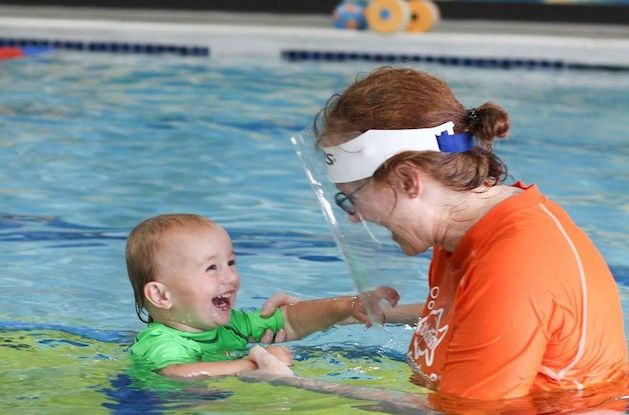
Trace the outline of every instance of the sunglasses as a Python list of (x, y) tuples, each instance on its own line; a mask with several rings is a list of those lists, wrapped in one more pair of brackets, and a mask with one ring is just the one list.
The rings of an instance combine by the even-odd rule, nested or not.
[(342, 193), (344, 192), (339, 192), (334, 195), (334, 199), (337, 206), (344, 210), (345, 212), (351, 216), (356, 215), (357, 211), (354, 205), (354, 201), (353, 196), (365, 187), (371, 182), (367, 181), (361, 185), (356, 189), (352, 192), (348, 194)]

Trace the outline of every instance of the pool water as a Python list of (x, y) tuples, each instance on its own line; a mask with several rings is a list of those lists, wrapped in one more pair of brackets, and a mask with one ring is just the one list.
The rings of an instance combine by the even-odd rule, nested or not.
[[(254, 308), (279, 289), (306, 299), (354, 293), (353, 284), (288, 138), (305, 127), (333, 92), (339, 92), (370, 65), (289, 63), (279, 61), (198, 59), (57, 53), (36, 58), (0, 62), (0, 292), (0, 411), (14, 413), (169, 413), (359, 413), (391, 410), (372, 402), (263, 383), (247, 383), (234, 378), (184, 383), (149, 374), (135, 375), (125, 349), (143, 325), (136, 319), (124, 262), (124, 242), (130, 229), (146, 217), (167, 212), (192, 212), (206, 215), (225, 226), (234, 240), (242, 282), (237, 307)], [(629, 78), (623, 73), (597, 72), (489, 70), (422, 65), (424, 69), (448, 81), (466, 106), (477, 106), (490, 99), (506, 107), (514, 118), (511, 139), (496, 146), (514, 178), (537, 183), (546, 194), (562, 204), (598, 245), (619, 283), (625, 316), (629, 316), (629, 191), (629, 151), (628, 138)], [(289, 344), (297, 360), (295, 372), (317, 380), (412, 393), (430, 409), (430, 394), (408, 382), (410, 371), (402, 359), (412, 332), (408, 326), (366, 330), (357, 326), (343, 326)], [(426, 292), (427, 254), (410, 260), (416, 271), (401, 283), (402, 302), (422, 301)], [(560, 410), (583, 407), (574, 402)], [(596, 400), (596, 406), (614, 397)]]

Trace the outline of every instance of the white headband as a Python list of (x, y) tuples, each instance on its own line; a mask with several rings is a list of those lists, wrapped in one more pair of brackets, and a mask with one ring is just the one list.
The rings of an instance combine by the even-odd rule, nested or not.
[(323, 147), (324, 155), (324, 160), (330, 180), (334, 183), (341, 183), (352, 182), (372, 176), (381, 164), (393, 156), (404, 151), (440, 151), (451, 152), (468, 151), (473, 144), (473, 140), (471, 134), (462, 134), (465, 146), (454, 151), (450, 151), (438, 141), (438, 136), (454, 136), (454, 123), (450, 121), (441, 125), (430, 128), (394, 130), (370, 130), (343, 144), (331, 147)]

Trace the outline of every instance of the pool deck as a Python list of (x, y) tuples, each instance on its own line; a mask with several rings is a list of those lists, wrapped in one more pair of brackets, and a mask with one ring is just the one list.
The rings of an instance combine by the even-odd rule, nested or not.
[(306, 56), (315, 53), (339, 54), (346, 57), (356, 53), (385, 54), (399, 56), (422, 56), (477, 59), (531, 59), (541, 61), (559, 61), (578, 66), (629, 69), (629, 25), (587, 24), (442, 20), (431, 32), (419, 34), (403, 33), (383, 35), (370, 31), (339, 30), (331, 27), (329, 15), (279, 15), (260, 13), (196, 12), (182, 11), (4, 6), (0, 6), (0, 38), (75, 41), (155, 43), (208, 47), (212, 56), (276, 57), (289, 51)]

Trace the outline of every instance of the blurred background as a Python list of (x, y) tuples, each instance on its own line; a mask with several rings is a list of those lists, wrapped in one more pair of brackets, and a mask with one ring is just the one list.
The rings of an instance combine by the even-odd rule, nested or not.
[[(473, 0), (437, 0), (436, 2), (444, 19), (471, 19), (494, 20), (602, 23), (629, 24), (629, 0)], [(0, 4), (26, 6), (110, 7), (115, 8), (193, 10), (293, 14), (330, 14), (341, 1), (337, 0), (308, 0), (296, 1), (272, 0), (140, 0), (2, 0)]]

